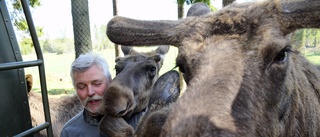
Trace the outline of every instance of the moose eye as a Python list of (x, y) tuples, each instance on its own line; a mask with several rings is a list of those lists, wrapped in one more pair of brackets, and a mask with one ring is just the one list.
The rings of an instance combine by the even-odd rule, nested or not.
[(186, 64), (187, 62), (187, 60), (185, 56), (178, 56), (176, 59), (176, 66), (178, 66), (180, 71), (180, 72), (185, 73), (186, 73), (188, 69)]
[(115, 61), (116, 62), (120, 61), (122, 59), (120, 58), (116, 58)]
[(186, 73), (186, 70), (183, 64), (177, 63), (177, 65), (179, 68), (180, 72), (185, 73)]
[(180, 72), (185, 73), (185, 69), (183, 64), (177, 61), (176, 63), (176, 67), (179, 67)]
[(179, 69), (182, 73), (185, 73), (185, 69), (184, 69), (183, 65), (178, 65)]
[(153, 72), (156, 71), (156, 67), (155, 66), (151, 66), (150, 68), (149, 66), (149, 71)]
[(156, 77), (157, 71), (156, 73), (157, 69), (154, 65), (150, 65), (152, 66), (149, 66), (147, 74), (148, 74), (150, 78), (154, 78), (155, 75)]
[(274, 62), (279, 63), (285, 62), (287, 59), (289, 52), (291, 52), (291, 48), (292, 47), (288, 46), (286, 47), (278, 53), (276, 57), (274, 58)]

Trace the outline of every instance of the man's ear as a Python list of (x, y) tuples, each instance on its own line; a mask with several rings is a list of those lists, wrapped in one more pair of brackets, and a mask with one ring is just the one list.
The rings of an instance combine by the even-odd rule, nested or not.
[(107, 83), (108, 81), (108, 85), (111, 85), (109, 84), (113, 81), (112, 80), (111, 76), (109, 77)]

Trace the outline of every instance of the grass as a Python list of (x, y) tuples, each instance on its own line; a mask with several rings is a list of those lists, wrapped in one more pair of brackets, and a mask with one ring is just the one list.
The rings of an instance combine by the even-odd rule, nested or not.
[(308, 55), (305, 57), (313, 64), (320, 65), (320, 53), (316, 54)]
[[(75, 53), (66, 53), (62, 54), (48, 53), (43, 54), (44, 58), (45, 71), (47, 90), (50, 95), (69, 94), (73, 94), (74, 91), (69, 74), (70, 66), (75, 57)], [(169, 51), (165, 58), (163, 66), (160, 71), (160, 75), (170, 70), (175, 67), (175, 59), (178, 52), (177, 48), (173, 47), (170, 47)], [(105, 58), (109, 64), (109, 69), (113, 77), (115, 76), (115, 72), (114, 68), (115, 64), (115, 54), (114, 49), (108, 49), (100, 51), (94, 51), (99, 54), (105, 57)], [(25, 69), (25, 74), (33, 74), (33, 91), (40, 92), (40, 83), (38, 67), (30, 67)], [(23, 55), (23, 61), (31, 60), (35, 60), (37, 59), (35, 54), (31, 54), (27, 55)], [(138, 51), (145, 52), (156, 49), (156, 47), (141, 47), (137, 48), (134, 48)]]

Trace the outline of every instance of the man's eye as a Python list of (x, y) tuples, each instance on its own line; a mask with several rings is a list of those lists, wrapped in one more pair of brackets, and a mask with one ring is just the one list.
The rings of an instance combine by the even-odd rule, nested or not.
[(79, 84), (81, 85), (77, 85), (77, 89), (84, 89), (85, 87), (85, 85)]
[(97, 82), (99, 83), (93, 83), (94, 86), (99, 86), (103, 83), (101, 82)]

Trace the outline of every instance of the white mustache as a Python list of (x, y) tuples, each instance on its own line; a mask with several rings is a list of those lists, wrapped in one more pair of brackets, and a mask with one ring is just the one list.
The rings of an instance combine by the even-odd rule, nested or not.
[(98, 100), (102, 100), (102, 96), (96, 95), (94, 95), (94, 96), (86, 98), (84, 103), (85, 103), (86, 106), (89, 101)]

